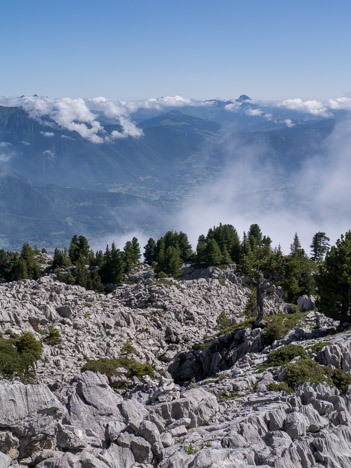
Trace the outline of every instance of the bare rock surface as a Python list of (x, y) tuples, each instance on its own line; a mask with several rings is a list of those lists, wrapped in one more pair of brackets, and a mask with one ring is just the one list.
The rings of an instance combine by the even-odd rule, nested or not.
[[(33, 468), (194, 468), (257, 467), (292, 468), (351, 467), (351, 387), (343, 394), (326, 383), (316, 385), (306, 382), (297, 386), (292, 394), (270, 389), (272, 383), (278, 383), (283, 369), (261, 367), (271, 350), (290, 343), (300, 344), (320, 363), (330, 368), (351, 371), (351, 338), (347, 331), (338, 331), (336, 323), (318, 313), (309, 298), (300, 299), (301, 310), (308, 309), (302, 326), (297, 326), (282, 339), (268, 345), (264, 338), (264, 328), (241, 328), (205, 341), (205, 336), (218, 332), (216, 319), (223, 310), (234, 324), (242, 320), (250, 293), (245, 278), (236, 277), (233, 267), (226, 270), (212, 269), (196, 272), (188, 271), (183, 280), (156, 281), (151, 271), (137, 273), (131, 279), (135, 284), (123, 285), (107, 295), (100, 295), (76, 286), (67, 286), (48, 276), (36, 281), (22, 281), (0, 285), (0, 327), (4, 334), (9, 329), (17, 335), (29, 330), (38, 339), (44, 339), (51, 324), (59, 330), (61, 343), (50, 345), (43, 341), (44, 350), (43, 361), (39, 363), (35, 383), (0, 380), (0, 467)], [(116, 390), (116, 383), (103, 374), (80, 371), (86, 360), (117, 357), (126, 339), (135, 347), (137, 360), (154, 365), (155, 377), (134, 378), (131, 385), (122, 392)], [(267, 285), (272, 291), (264, 306), (273, 314), (285, 309), (280, 289)], [(120, 368), (119, 385), (128, 377)]]

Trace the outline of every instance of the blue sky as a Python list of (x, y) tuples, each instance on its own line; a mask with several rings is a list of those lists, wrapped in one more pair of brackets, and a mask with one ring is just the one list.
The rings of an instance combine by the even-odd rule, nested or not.
[(350, 55), (351, 33), (351, 2), (336, 0), (212, 0), (98, 0), (12, 0), (0, 2), (0, 61), (2, 71), (0, 77), (0, 95), (12, 96), (35, 93), (55, 97), (85, 97), (104, 96), (109, 98), (130, 100), (169, 95), (179, 95), (202, 99), (215, 97), (230, 98), (246, 93), (256, 99), (279, 99), (296, 97), (321, 99), (351, 95), (351, 64)]

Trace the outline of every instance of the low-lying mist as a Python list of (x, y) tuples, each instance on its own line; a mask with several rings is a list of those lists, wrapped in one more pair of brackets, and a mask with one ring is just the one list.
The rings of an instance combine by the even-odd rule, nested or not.
[[(240, 236), (254, 223), (259, 224), (264, 234), (269, 235), (273, 241), (273, 246), (280, 244), (284, 252), (288, 253), (295, 231), (308, 254), (313, 235), (319, 231), (325, 231), (333, 243), (343, 233), (351, 228), (351, 186), (350, 182), (351, 168), (351, 119), (336, 125), (332, 133), (324, 142), (318, 152), (310, 154), (298, 171), (290, 174), (284, 173), (280, 168), (269, 163), (262, 155), (267, 153), (269, 148), (252, 145), (240, 146), (240, 156), (235, 149), (235, 141), (228, 148), (228, 157), (221, 173), (214, 181), (194, 190), (189, 196), (171, 223), (172, 229), (186, 231), (194, 247), (200, 234), (206, 234), (208, 229), (222, 222), (234, 225)], [(232, 154), (237, 154), (233, 162)]]

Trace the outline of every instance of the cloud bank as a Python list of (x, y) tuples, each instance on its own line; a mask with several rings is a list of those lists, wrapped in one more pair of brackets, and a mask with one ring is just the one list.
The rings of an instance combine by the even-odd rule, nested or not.
[(332, 133), (324, 142), (323, 146), (318, 153), (309, 155), (301, 169), (289, 180), (282, 182), (282, 174), (273, 166), (263, 162), (262, 155), (266, 148), (252, 145), (240, 146), (240, 141), (232, 142), (232, 146), (227, 148), (228, 155), (240, 150), (241, 158), (234, 163), (227, 163), (219, 177), (207, 184), (195, 190), (186, 198), (191, 201), (186, 202), (176, 217), (173, 225), (175, 229), (187, 232), (195, 248), (199, 234), (206, 234), (209, 228), (222, 222), (234, 225), (240, 236), (254, 223), (258, 223), (264, 233), (272, 238), (274, 247), (281, 243), (284, 252), (288, 254), (294, 233), (298, 233), (302, 244), (309, 255), (313, 235), (320, 230), (326, 232), (333, 242), (351, 228), (351, 185), (349, 179), (351, 172), (351, 119), (337, 124)]
[[(293, 117), (280, 119), (275, 117), (275, 112), (279, 113), (282, 108), (303, 115), (307, 115), (317, 118), (332, 117), (334, 112), (342, 110), (351, 111), (351, 98), (345, 97), (334, 98), (323, 102), (298, 98), (287, 99), (282, 101), (271, 102), (249, 99), (235, 99), (225, 102), (214, 99), (202, 101), (176, 96), (170, 96), (146, 99), (138, 101), (116, 101), (101, 97), (87, 99), (66, 97), (57, 99), (33, 95), (35, 96), (23, 96), (12, 98), (0, 97), (0, 105), (22, 107), (33, 118), (45, 123), (49, 127), (55, 123), (59, 128), (78, 133), (83, 138), (97, 144), (108, 143), (120, 138), (140, 138), (144, 135), (142, 131), (133, 121), (133, 114), (140, 110), (156, 110), (161, 112), (171, 108), (193, 107), (191, 106), (204, 107), (215, 106), (222, 102), (224, 110), (230, 112), (242, 112), (246, 115), (254, 118), (261, 117), (269, 121), (286, 125), (290, 127), (294, 125)], [(108, 133), (101, 122), (101, 116), (109, 118), (121, 128)], [(54, 127), (51, 131), (42, 132), (43, 136), (50, 137), (54, 135)]]

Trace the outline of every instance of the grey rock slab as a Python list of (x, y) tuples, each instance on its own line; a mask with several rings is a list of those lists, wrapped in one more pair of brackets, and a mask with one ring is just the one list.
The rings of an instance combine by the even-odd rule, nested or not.
[(179, 425), (181, 426), (174, 427), (174, 428), (169, 430), (170, 433), (172, 437), (179, 437), (186, 434), (187, 432), (187, 428), (183, 425)]
[(57, 445), (62, 448), (71, 450), (82, 449), (87, 446), (87, 438), (84, 429), (68, 425), (59, 425), (56, 439), (57, 441)]
[(170, 422), (182, 418), (190, 418), (191, 420), (189, 427), (203, 426), (216, 421), (219, 409), (218, 403), (216, 397), (212, 394), (203, 389), (197, 388), (199, 389), (191, 389), (184, 392), (179, 400), (175, 400), (168, 402), (156, 404), (154, 407), (154, 411), (158, 412), (162, 418)]
[(97, 454), (97, 458), (105, 463), (110, 468), (130, 468), (135, 466), (135, 459), (131, 451), (127, 448), (120, 447), (116, 444), (112, 444), (108, 449), (103, 451), (98, 455)]
[(126, 429), (126, 424), (119, 421), (109, 421), (106, 427), (106, 437), (109, 442), (115, 442), (118, 438), (121, 432)]
[(85, 372), (77, 376), (76, 380), (77, 384), (76, 389), (69, 397), (67, 405), (68, 413), (65, 422), (76, 427), (85, 429), (88, 436), (96, 437), (105, 441), (106, 426), (111, 419), (117, 421), (124, 421), (117, 406), (122, 402), (122, 397), (114, 392), (108, 384), (105, 376), (91, 372)]
[(307, 417), (298, 411), (295, 411), (287, 415), (285, 422), (284, 429), (289, 435), (293, 440), (298, 438), (300, 436), (304, 436), (310, 423)]
[(10, 465), (12, 461), (12, 459), (4, 453), (0, 452), (0, 467), (3, 468), (8, 468)]
[(329, 423), (328, 419), (321, 416), (319, 414), (314, 408), (312, 405), (301, 406), (301, 413), (306, 416), (309, 422), (307, 429), (308, 432), (317, 432), (329, 425)]
[(171, 434), (168, 431), (161, 434), (160, 439), (164, 447), (169, 447), (173, 445), (174, 444), (174, 440)]
[(64, 318), (72, 318), (72, 310), (70, 306), (68, 305), (62, 305), (64, 306), (57, 307), (56, 310), (59, 315)]
[(11, 431), (20, 440), (20, 456), (25, 457), (29, 456), (33, 450), (53, 444), (55, 436), (57, 424), (61, 419), (65, 413), (65, 409), (54, 394), (49, 390), (47, 386), (42, 384), (34, 385), (26, 385), (19, 383), (0, 382), (0, 426)]
[(147, 463), (151, 462), (153, 457), (152, 453), (151, 446), (146, 440), (140, 437), (133, 437), (132, 441), (131, 439), (130, 449), (132, 452), (136, 461), (140, 463)]
[(275, 409), (277, 410), (270, 411), (267, 413), (265, 417), (270, 431), (276, 431), (281, 430), (283, 429), (285, 420), (287, 416), (285, 410), (283, 409)]

